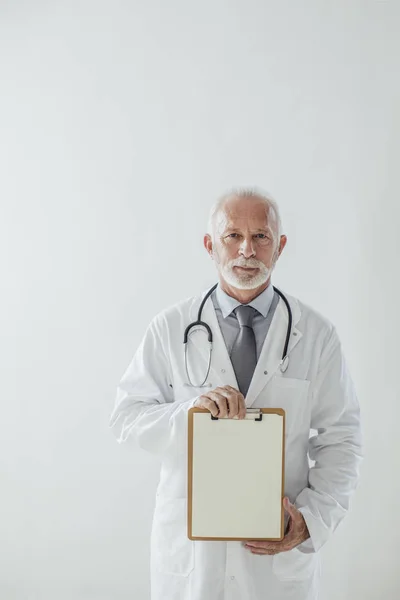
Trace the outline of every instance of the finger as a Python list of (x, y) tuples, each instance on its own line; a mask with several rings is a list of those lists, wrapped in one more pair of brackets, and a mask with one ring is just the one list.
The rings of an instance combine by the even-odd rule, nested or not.
[(294, 547), (293, 540), (286, 536), (281, 540), (276, 542), (272, 541), (248, 541), (243, 544), (247, 549), (252, 550), (261, 550), (265, 551), (269, 553), (277, 553), (287, 551)]
[(294, 546), (294, 544), (292, 545), (283, 545), (278, 547), (274, 547), (258, 548), (250, 546), (245, 546), (246, 549), (253, 553), (262, 554), (272, 555), (284, 552), (291, 550)]
[(219, 409), (219, 412), (218, 417), (222, 418), (227, 416), (228, 414), (228, 406), (226, 398), (221, 394), (213, 392), (210, 392), (208, 395), (215, 403)]
[(215, 389), (210, 391), (204, 394), (203, 393), (203, 397), (206, 397), (214, 401), (218, 401), (218, 399), (223, 398), (225, 398), (225, 394), (222, 388), (217, 388)]
[(200, 396), (196, 403), (196, 406), (207, 409), (211, 412), (213, 416), (220, 416), (220, 408), (219, 404), (221, 400), (224, 401), (224, 396), (220, 394), (214, 390)]
[(216, 417), (219, 413), (219, 408), (215, 402), (211, 399), (207, 397), (203, 397), (200, 401), (202, 402), (196, 405), (202, 408), (209, 410), (212, 415), (212, 416)]
[(227, 416), (230, 417), (230, 403), (229, 401), (230, 397), (230, 393), (223, 387), (219, 387), (212, 391), (207, 394), (208, 397), (212, 398), (219, 408), (220, 412), (218, 416), (223, 417)]
[(256, 541), (249, 541), (244, 544), (247, 547), (252, 547), (250, 548), (269, 550), (275, 550), (279, 549), (282, 545), (283, 540), (278, 542)]
[(267, 542), (263, 541), (253, 541), (251, 540), (244, 543), (245, 546), (248, 546), (256, 548), (264, 548), (267, 546)]
[(252, 554), (259, 555), (269, 555), (271, 556), (279, 553), (281, 551), (277, 550), (273, 550), (255, 549), (251, 548), (250, 550)]
[(252, 545), (256, 543), (254, 542), (244, 543), (245, 548), (250, 551), (254, 554), (261, 554), (272, 555), (284, 551), (284, 547), (282, 546), (281, 542), (257, 542), (257, 545)]
[[(210, 411), (213, 416), (222, 418), (230, 415), (230, 408), (229, 399), (231, 396), (231, 394), (222, 388), (216, 388), (216, 389), (200, 396), (196, 403), (196, 406), (204, 408)], [(233, 407), (233, 412), (232, 416), (235, 416), (237, 413), (237, 408), (235, 412), (234, 398), (232, 401)]]
[(227, 397), (227, 401), (229, 408), (229, 417), (232, 418), (237, 416), (238, 414), (239, 403), (238, 399), (237, 394), (236, 392), (228, 392)]
[(238, 404), (237, 413), (236, 413), (240, 419), (244, 419), (246, 415), (246, 407), (245, 400), (243, 395), (240, 391), (233, 387), (229, 385), (226, 385), (225, 388), (234, 394)]
[(239, 417), (240, 419), (244, 419), (246, 415), (246, 412), (247, 408), (245, 402), (244, 396), (241, 394), (240, 393), (239, 400)]

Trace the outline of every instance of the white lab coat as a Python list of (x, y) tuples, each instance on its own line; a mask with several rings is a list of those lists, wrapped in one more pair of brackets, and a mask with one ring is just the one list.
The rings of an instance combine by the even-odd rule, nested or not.
[[(359, 404), (335, 328), (327, 319), (292, 296), (286, 295), (293, 313), (293, 324), (288, 351), (290, 363), (285, 374), (279, 368), (288, 324), (287, 311), (283, 300), (279, 301), (246, 397), (246, 407), (280, 407), (286, 410), (286, 436), (285, 493), (304, 515), (311, 537), (295, 549), (272, 556), (254, 555), (239, 542), (191, 541), (187, 536), (187, 411), (204, 391), (228, 384), (239, 388), (211, 299), (205, 302), (202, 319), (210, 325), (214, 336), (211, 368), (208, 378), (209, 388), (188, 387), (184, 363), (183, 333), (189, 323), (196, 320), (199, 305), (207, 290), (196, 297), (192, 297), (162, 311), (151, 322), (140, 345), (119, 384), (110, 424), (120, 443), (135, 439), (141, 447), (161, 457), (162, 462), (151, 535), (151, 600), (316, 600), (318, 596), (319, 569), (319, 551), (348, 511), (350, 497), (357, 484), (361, 451)], [(209, 345), (204, 330), (194, 330), (190, 338), (188, 352), (191, 380), (201, 384), (207, 371)], [(310, 468), (307, 451), (315, 466)], [(310, 438), (310, 429), (318, 430)], [(224, 508), (215, 505), (216, 512)]]

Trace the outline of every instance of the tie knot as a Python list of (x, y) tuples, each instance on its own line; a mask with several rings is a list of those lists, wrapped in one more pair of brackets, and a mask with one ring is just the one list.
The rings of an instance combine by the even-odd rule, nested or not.
[(252, 327), (252, 322), (256, 311), (253, 307), (246, 305), (239, 305), (235, 310), (235, 311), (240, 327)]

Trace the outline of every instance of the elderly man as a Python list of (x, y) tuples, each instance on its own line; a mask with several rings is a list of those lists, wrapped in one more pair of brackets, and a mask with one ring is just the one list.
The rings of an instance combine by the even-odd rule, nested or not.
[[(357, 482), (361, 453), (359, 404), (335, 328), (330, 321), (294, 297), (285, 294), (293, 316), (287, 354), (289, 361), (286, 371), (279, 370), (288, 322), (288, 313), (283, 299), (271, 284), (272, 271), (287, 242), (282, 232), (278, 207), (272, 198), (258, 190), (236, 189), (221, 197), (211, 209), (208, 231), (204, 238), (204, 245), (218, 271), (219, 284), (204, 305), (202, 319), (210, 326), (214, 336), (212, 358), (205, 387), (200, 387), (208, 370), (208, 339), (204, 329), (196, 327), (190, 336), (190, 379), (185, 364), (183, 337), (186, 327), (197, 318), (198, 309), (207, 291), (184, 300), (156, 315), (147, 328), (141, 343), (120, 382), (110, 423), (120, 443), (134, 439), (141, 447), (160, 456), (162, 460), (151, 538), (151, 599), (156, 600), (316, 600), (318, 596), (319, 572), (319, 551), (344, 517)], [(187, 412), (193, 405), (207, 409), (215, 416), (243, 418), (248, 407), (280, 407), (286, 411), (284, 507), (289, 520), (284, 539), (280, 542), (192, 541), (187, 535)], [(228, 461), (230, 456), (219, 456), (215, 460)], [(216, 505), (214, 510), (221, 511), (225, 508)], [(308, 455), (315, 463), (310, 467)]]

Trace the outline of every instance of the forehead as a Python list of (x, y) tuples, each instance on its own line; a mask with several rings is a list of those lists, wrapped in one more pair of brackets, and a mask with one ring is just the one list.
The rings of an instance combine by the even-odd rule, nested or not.
[(216, 216), (216, 226), (218, 229), (225, 228), (238, 228), (248, 226), (259, 228), (269, 228), (273, 221), (268, 207), (264, 200), (256, 197), (229, 197), (224, 202)]

